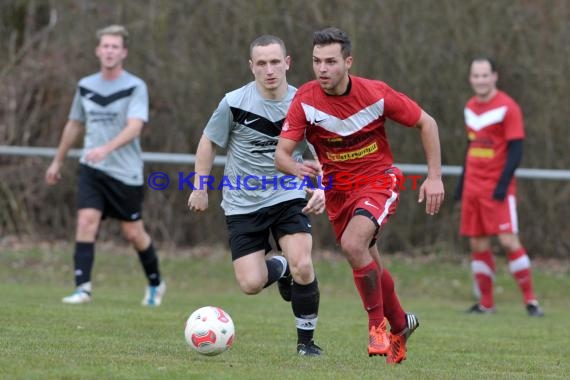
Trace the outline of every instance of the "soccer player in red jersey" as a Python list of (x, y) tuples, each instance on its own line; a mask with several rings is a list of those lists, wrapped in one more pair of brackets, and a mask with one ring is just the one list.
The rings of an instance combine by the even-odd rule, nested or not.
[[(386, 355), (388, 363), (398, 363), (406, 358), (406, 341), (420, 323), (414, 314), (405, 313), (395, 292), (393, 280), (388, 270), (380, 265), (378, 250), (375, 243), (378, 232), (395, 210), (398, 202), (401, 173), (393, 164), (393, 159), (386, 135), (384, 123), (387, 118), (406, 126), (419, 129), (428, 164), (428, 176), (420, 189), (419, 202), (426, 200), (426, 212), (431, 215), (437, 214), (444, 197), (437, 123), (411, 99), (382, 82), (349, 75), (352, 62), (350, 38), (342, 31), (334, 27), (315, 32), (313, 40), (313, 68), (316, 79), (300, 87), (289, 109), (279, 140), (276, 152), (276, 167), (283, 172), (301, 177), (318, 175), (321, 167), (306, 160), (301, 164), (291, 157), (295, 146), (305, 138), (314, 146), (323, 171), (326, 197), (326, 209), (342, 251), (352, 268), (354, 280), (369, 319), (369, 355)], [(387, 334), (385, 317), (389, 322), (391, 330)]]
[(461, 234), (468, 237), (472, 254), (471, 266), (477, 293), (480, 298), (479, 302), (469, 309), (469, 313), (483, 314), (494, 312), (493, 285), (495, 270), (495, 262), (491, 247), (491, 236), (497, 236), (501, 246), (508, 254), (509, 269), (522, 292), (527, 311), (530, 316), (544, 316), (543, 312), (539, 306), (533, 288), (530, 260), (518, 237), (518, 228), (516, 202), (516, 184), (514, 173), (522, 158), (523, 142), (525, 136), (522, 113), (518, 104), (504, 92), (496, 88), (498, 75), (494, 61), (487, 57), (479, 57), (471, 61), (469, 79), (474, 95), (467, 103), (464, 110), (465, 124), (469, 141), (465, 161), (464, 169), (456, 190), (455, 199), (461, 199)]

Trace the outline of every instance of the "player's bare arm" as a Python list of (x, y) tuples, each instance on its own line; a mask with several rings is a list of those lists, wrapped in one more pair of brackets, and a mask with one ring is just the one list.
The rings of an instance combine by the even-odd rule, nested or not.
[(428, 114), (423, 109), (421, 115), (416, 127), (420, 129), (421, 139), (425, 154), (428, 168), (428, 174), (426, 179), (420, 187), (418, 202), (422, 203), (426, 199), (426, 213), (430, 215), (437, 214), (444, 199), (444, 188), (442, 180), (441, 165), (441, 152), (438, 131), (438, 127), (436, 121)]
[(317, 176), (323, 176), (322, 164), (320, 162), (318, 158), (318, 156), (314, 147), (311, 143), (307, 142), (307, 144), (308, 148), (312, 155), (314, 160), (312, 161), (307, 159), (304, 163), (311, 169), (311, 172), (314, 172), (315, 169), (319, 169), (318, 170)]
[(110, 153), (124, 145), (129, 143), (140, 136), (144, 124), (143, 120), (135, 118), (128, 118), (126, 127), (114, 138), (106, 144), (102, 146), (90, 149), (85, 155), (85, 159), (87, 162), (96, 163), (105, 159)]
[(203, 134), (200, 140), (196, 153), (194, 186), (196, 190), (193, 190), (189, 196), (187, 205), (190, 210), (199, 212), (204, 211), (208, 208), (208, 196), (207, 189), (202, 189), (200, 177), (201, 178), (209, 175), (211, 171), (216, 154), (214, 143), (205, 135)]
[(55, 185), (60, 180), (61, 176), (60, 171), (66, 156), (68, 152), (81, 134), (82, 134), (84, 127), (83, 123), (76, 120), (69, 120), (66, 124), (55, 156), (46, 172), (45, 180), (48, 185)]
[[(307, 160), (301, 163), (292, 158), (292, 155), (299, 142), (285, 138), (280, 137), (278, 143), (275, 154), (275, 165), (278, 170), (286, 174), (294, 175), (298, 178), (310, 177), (314, 178), (319, 175), (322, 175), (322, 168), (313, 150), (314, 160)], [(307, 204), (302, 211), (306, 213), (320, 214), (324, 211), (325, 205), (325, 197), (323, 189), (311, 189), (307, 188), (306, 191), (310, 197)]]
[(309, 177), (314, 178), (322, 174), (321, 166), (318, 161), (308, 160), (301, 162), (296, 161), (293, 157), (293, 153), (299, 142), (286, 138), (280, 137), (278, 143), (275, 153), (275, 164), (277, 169), (283, 173), (293, 175), (299, 178)]
[(280, 137), (275, 151), (275, 165), (278, 170), (286, 174), (296, 175), (296, 171), (298, 163), (292, 156), (294, 150), (298, 143), (299, 142), (286, 138)]

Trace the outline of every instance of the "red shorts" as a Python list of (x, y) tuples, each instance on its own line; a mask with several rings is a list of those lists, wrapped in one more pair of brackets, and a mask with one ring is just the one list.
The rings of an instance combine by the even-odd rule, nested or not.
[(334, 230), (338, 242), (340, 242), (343, 233), (349, 222), (354, 217), (356, 209), (363, 209), (369, 212), (375, 219), (379, 228), (386, 224), (389, 218), (396, 210), (399, 199), (399, 193), (398, 180), (402, 175), (399, 169), (392, 167), (389, 172), (376, 177), (381, 185), (368, 184), (349, 191), (342, 191), (333, 189), (326, 192), (326, 208), (328, 216)]
[(518, 223), (517, 216), (516, 199), (515, 195), (507, 195), (504, 201), (498, 201), (488, 197), (477, 196), (473, 195), (464, 195), (462, 199), (461, 210), (461, 222), (460, 233), (465, 236), (473, 237), (484, 236), (492, 236), (507, 233), (518, 233)]

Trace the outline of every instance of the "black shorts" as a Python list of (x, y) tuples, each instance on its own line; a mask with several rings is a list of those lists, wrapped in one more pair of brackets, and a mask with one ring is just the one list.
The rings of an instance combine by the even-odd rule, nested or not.
[(142, 208), (144, 196), (143, 186), (131, 186), (111, 177), (102, 171), (90, 167), (81, 163), (79, 173), (79, 186), (77, 196), (77, 209), (93, 208), (101, 211), (104, 219), (106, 216), (124, 221), (136, 221), (141, 219), (142, 215)]
[(278, 241), (282, 236), (302, 232), (311, 233), (311, 226), (309, 218), (302, 211), (308, 202), (303, 199), (294, 199), (263, 208), (252, 213), (226, 216), (226, 221), (229, 234), (229, 242), (233, 260), (263, 249), (266, 253), (271, 250), (271, 246), (269, 242), (269, 233), (271, 232), (279, 249)]

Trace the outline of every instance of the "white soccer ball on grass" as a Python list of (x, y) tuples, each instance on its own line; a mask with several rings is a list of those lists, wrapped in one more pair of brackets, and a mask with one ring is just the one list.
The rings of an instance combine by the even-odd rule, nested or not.
[(185, 332), (185, 338), (188, 344), (197, 352), (204, 355), (212, 356), (220, 354), (230, 349), (234, 341), (235, 334), (235, 330), (233, 322), (229, 314), (219, 307), (211, 306), (206, 306), (198, 309), (193, 312), (186, 321)]

